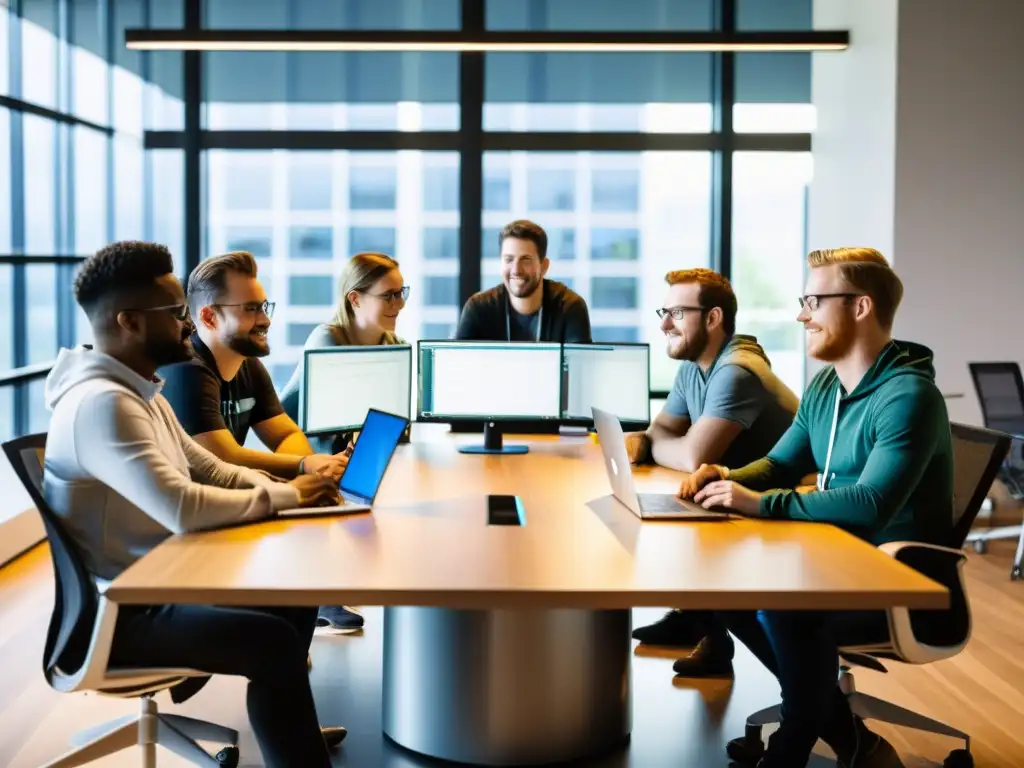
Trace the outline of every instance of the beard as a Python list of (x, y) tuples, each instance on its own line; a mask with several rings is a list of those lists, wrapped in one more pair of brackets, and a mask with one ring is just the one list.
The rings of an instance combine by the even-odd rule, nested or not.
[(192, 348), (189, 339), (192, 330), (187, 327), (182, 337), (176, 340), (164, 340), (151, 343), (147, 351), (149, 356), (158, 368), (167, 365), (189, 361), (192, 357)]
[(807, 345), (807, 354), (813, 358), (828, 363), (834, 362), (847, 354), (853, 342), (854, 334), (853, 322), (842, 321), (832, 330), (822, 328), (818, 333), (808, 334)]
[(264, 357), (270, 354), (270, 350), (268, 341), (266, 337), (258, 337), (252, 332), (246, 332), (233, 335), (226, 340), (226, 346), (235, 352), (245, 357)]
[(541, 283), (542, 278), (538, 277), (534, 278), (528, 278), (521, 284), (509, 277), (505, 285), (514, 297), (521, 298), (525, 298), (530, 296), (537, 290)]
[(680, 344), (674, 347), (670, 343), (667, 350), (668, 355), (670, 359), (682, 361), (695, 361), (703, 354), (707, 347), (709, 340), (707, 330), (704, 326), (700, 326), (699, 330), (687, 337), (679, 337), (681, 341)]

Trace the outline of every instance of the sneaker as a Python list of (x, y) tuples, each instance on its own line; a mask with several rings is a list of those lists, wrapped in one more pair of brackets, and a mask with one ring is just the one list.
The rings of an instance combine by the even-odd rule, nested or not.
[(321, 727), (321, 733), (328, 750), (334, 749), (340, 745), (347, 735), (347, 729), (340, 726), (334, 727)]
[(363, 627), (365, 621), (363, 616), (353, 608), (344, 606), (325, 606), (320, 608), (316, 624), (317, 628), (343, 632), (357, 630)]
[(677, 610), (671, 610), (666, 613), (663, 618), (653, 624), (635, 629), (632, 633), (632, 638), (648, 645), (680, 647), (692, 647), (699, 643), (705, 634), (705, 628), (703, 622), (695, 621), (692, 616), (683, 611)]
[(731, 636), (726, 632), (714, 632), (704, 637), (697, 645), (690, 654), (677, 660), (673, 666), (674, 673), (681, 677), (701, 678), (706, 677), (733, 677), (732, 661), (735, 649)]
[(868, 729), (863, 720), (858, 716), (854, 715), (854, 721), (856, 736), (852, 749), (832, 744), (830, 739), (824, 738), (825, 742), (837, 753), (837, 768), (905, 768), (894, 747), (884, 738)]

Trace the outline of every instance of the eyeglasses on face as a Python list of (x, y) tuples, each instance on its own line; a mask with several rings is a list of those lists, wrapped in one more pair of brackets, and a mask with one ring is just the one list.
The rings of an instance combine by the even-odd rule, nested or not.
[(682, 319), (687, 311), (701, 312), (702, 313), (706, 311), (704, 307), (685, 306), (681, 305), (668, 308), (660, 308), (655, 310), (658, 317), (663, 319), (666, 315), (670, 316), (673, 320), (678, 320)]
[(834, 298), (843, 298), (845, 299), (857, 297), (861, 294), (849, 293), (828, 293), (826, 294), (811, 294), (798, 297), (798, 301), (801, 309), (806, 309), (811, 312), (815, 311), (819, 308), (821, 299)]
[(124, 311), (143, 312), (162, 312), (166, 313), (179, 322), (184, 322), (189, 319), (188, 304), (173, 304), (171, 305), (162, 305), (153, 307), (139, 308), (134, 308)]
[(376, 294), (365, 292), (365, 294), (382, 300), (386, 302), (395, 302), (400, 299), (404, 301), (408, 299), (410, 292), (410, 287), (406, 285), (399, 289), (398, 290)]
[(215, 307), (240, 307), (244, 313), (254, 315), (261, 312), (268, 318), (272, 318), (275, 307), (275, 302), (267, 301), (261, 302), (229, 303), (222, 303), (211, 305)]

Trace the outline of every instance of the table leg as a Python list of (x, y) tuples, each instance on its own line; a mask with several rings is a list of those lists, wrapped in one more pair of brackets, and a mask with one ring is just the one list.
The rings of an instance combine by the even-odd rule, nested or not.
[(627, 742), (631, 729), (630, 668), (631, 613), (627, 610), (596, 611), (571, 609), (475, 611), (417, 607), (385, 608), (383, 692), (383, 726), (386, 736), (403, 747), (431, 757), (478, 765), (534, 765), (594, 757)]

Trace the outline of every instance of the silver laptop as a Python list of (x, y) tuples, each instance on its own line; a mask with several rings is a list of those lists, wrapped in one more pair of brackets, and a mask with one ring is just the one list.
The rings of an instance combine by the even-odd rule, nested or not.
[(615, 497), (641, 519), (650, 520), (725, 520), (730, 518), (729, 513), (710, 511), (691, 501), (680, 499), (672, 494), (637, 493), (626, 448), (625, 437), (617, 417), (594, 406), (592, 410), (606, 469)]
[(368, 412), (351, 453), (347, 467), (339, 483), (339, 492), (344, 501), (341, 505), (318, 507), (297, 508), (280, 511), (280, 516), (298, 516), (331, 514), (338, 515), (369, 511), (400, 439), (409, 423), (407, 418), (371, 408)]

